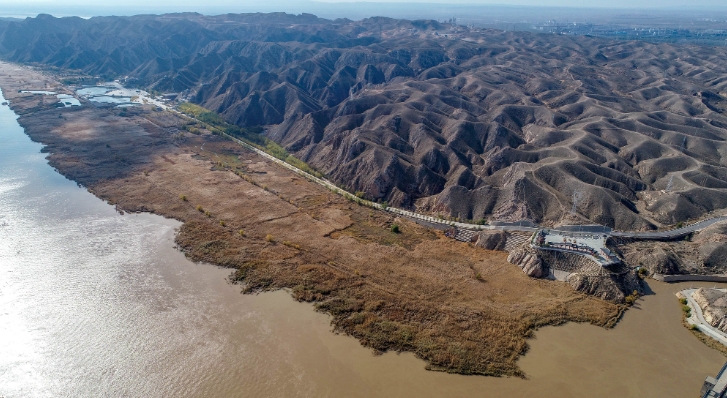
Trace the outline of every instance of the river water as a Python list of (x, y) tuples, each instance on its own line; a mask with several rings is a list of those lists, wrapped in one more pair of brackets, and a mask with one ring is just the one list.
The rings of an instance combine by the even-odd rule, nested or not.
[(108, 205), (49, 168), (39, 144), (29, 141), (9, 107), (0, 105), (0, 397), (261, 397), (439, 397), (443, 396), (518, 397), (696, 396), (704, 376), (716, 373), (726, 358), (702, 344), (680, 325), (680, 307), (673, 294), (681, 286), (650, 283), (655, 293), (644, 298), (612, 331), (580, 323), (538, 330), (529, 352), (520, 362), (529, 379), (472, 377), (425, 371), (423, 362), (408, 354), (374, 355), (351, 338), (331, 333), (328, 316), (314, 312), (311, 305), (294, 302), (286, 292), (243, 295), (225, 280), (230, 271), (188, 261), (172, 245), (177, 222), (150, 215), (119, 215)]

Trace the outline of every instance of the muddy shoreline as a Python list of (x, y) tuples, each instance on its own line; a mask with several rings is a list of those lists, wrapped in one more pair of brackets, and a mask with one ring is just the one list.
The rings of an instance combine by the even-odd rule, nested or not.
[[(364, 345), (380, 352), (391, 350), (412, 352), (427, 362), (430, 369), (467, 374), (525, 376), (515, 363), (528, 349), (527, 340), (537, 328), (569, 322), (587, 322), (609, 328), (618, 320), (624, 308), (574, 291), (565, 283), (531, 279), (506, 261), (506, 253), (484, 250), (446, 238), (438, 232), (346, 200), (227, 141), (202, 130), (199, 135), (187, 132), (188, 122), (171, 113), (144, 107), (130, 109), (98, 108), (85, 102), (81, 107), (55, 108), (55, 97), (18, 93), (22, 90), (65, 90), (54, 77), (0, 62), (0, 85), (26, 134), (45, 145), (49, 163), (63, 175), (84, 186), (95, 195), (128, 212), (150, 212), (184, 222), (175, 241), (189, 258), (236, 269), (234, 278), (247, 293), (288, 288), (297, 300), (312, 303), (316, 309), (331, 315), (334, 329), (355, 337)], [(398, 223), (402, 233), (390, 232), (391, 223)]]

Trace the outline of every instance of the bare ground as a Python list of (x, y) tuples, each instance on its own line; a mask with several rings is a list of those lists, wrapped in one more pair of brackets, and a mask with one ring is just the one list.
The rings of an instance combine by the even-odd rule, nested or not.
[[(124, 212), (151, 212), (182, 221), (176, 243), (191, 259), (236, 269), (232, 277), (247, 293), (286, 288), (296, 299), (313, 303), (317, 309), (331, 315), (334, 329), (356, 337), (362, 344), (380, 352), (388, 350), (410, 351), (426, 361), (430, 369), (469, 374), (524, 376), (515, 362), (527, 349), (527, 340), (538, 327), (576, 321), (611, 327), (625, 308), (574, 291), (568, 284), (528, 278), (516, 267), (507, 263), (504, 252), (488, 251), (448, 239), (439, 232), (348, 201), (210, 133), (195, 135), (178, 132), (185, 121), (170, 113), (138, 108), (121, 114), (120, 109), (101, 109), (85, 103), (81, 108), (54, 108), (55, 98), (18, 93), (18, 89), (62, 89), (53, 78), (7, 64), (0, 64), (0, 85), (29, 137), (46, 145), (50, 165)], [(388, 227), (395, 221), (402, 231), (395, 235)]]

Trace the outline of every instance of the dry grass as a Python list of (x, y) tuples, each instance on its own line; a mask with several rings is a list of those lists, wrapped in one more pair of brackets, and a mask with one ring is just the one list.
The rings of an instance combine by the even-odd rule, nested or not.
[[(409, 351), (426, 360), (430, 369), (469, 374), (524, 376), (515, 362), (527, 349), (527, 340), (538, 327), (572, 321), (612, 326), (624, 308), (576, 292), (564, 283), (533, 280), (505, 261), (505, 253), (484, 251), (443, 237), (439, 233), (343, 199), (216, 136), (188, 134), (170, 143), (167, 131), (149, 124), (142, 116), (129, 115), (114, 128), (118, 115), (96, 115), (104, 110), (88, 109), (71, 112), (48, 110), (40, 116), (19, 118), (31, 138), (49, 145), (51, 164), (64, 174), (87, 186), (90, 191), (126, 211), (149, 211), (183, 221), (176, 242), (190, 258), (236, 269), (232, 277), (247, 293), (286, 288), (299, 300), (313, 303), (317, 309), (331, 315), (334, 329), (355, 336), (362, 344), (379, 352), (388, 350)], [(94, 160), (124, 144), (124, 160), (100, 164)], [(179, 198), (180, 191), (199, 204), (195, 208)], [(391, 232), (392, 223), (400, 227), (399, 233)], [(78, 126), (88, 126), (82, 136)], [(56, 112), (65, 112), (61, 120)]]
[[(693, 326), (686, 321), (689, 316), (689, 312), (683, 309), (682, 316), (682, 324), (698, 339), (706, 345), (711, 348), (716, 350), (722, 354), (727, 357), (727, 346), (708, 336), (701, 332), (699, 329), (692, 327)], [(684, 304), (680, 299), (680, 303)]]

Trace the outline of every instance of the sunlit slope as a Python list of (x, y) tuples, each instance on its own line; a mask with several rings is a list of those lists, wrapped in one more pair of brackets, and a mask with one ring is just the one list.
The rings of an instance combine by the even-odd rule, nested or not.
[(713, 210), (727, 208), (726, 127), (727, 52), (721, 48), (609, 41), (595, 38), (492, 31), (471, 31), (431, 21), (408, 21), (379, 18), (357, 21), (320, 19), (311, 15), (259, 14), (204, 17), (195, 13), (158, 16), (112, 17), (85, 19), (40, 17), (19, 22), (0, 22), (0, 54), (13, 61), (41, 63), (108, 77), (130, 76), (131, 82), (160, 91), (183, 92), (192, 101), (218, 113), (228, 122), (242, 126), (265, 126), (269, 138), (349, 190), (364, 192), (368, 198), (464, 219), (532, 220), (548, 224), (592, 221), (622, 229), (648, 229), (700, 217)]

